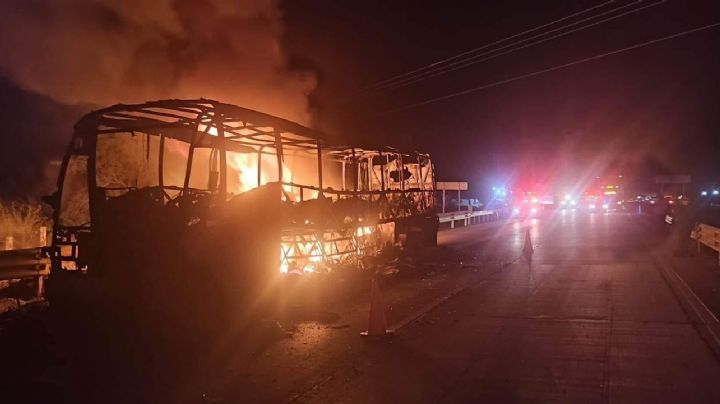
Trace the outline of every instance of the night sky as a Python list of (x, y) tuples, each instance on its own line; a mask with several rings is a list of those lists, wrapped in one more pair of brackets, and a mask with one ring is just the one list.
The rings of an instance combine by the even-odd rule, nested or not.
[[(357, 1), (307, 0), (269, 4), (280, 25), (267, 30), (279, 38), (288, 74), (304, 72), (302, 84), (281, 87), (304, 94), (312, 74), (316, 83), (309, 93), (309, 124), (332, 134), (334, 141), (364, 145), (385, 144), (432, 153), (441, 180), (468, 180), (478, 193), (490, 186), (522, 175), (550, 175), (570, 181), (576, 172), (615, 170), (644, 180), (658, 173), (694, 174), (697, 183), (720, 181), (720, 101), (720, 27), (610, 57), (428, 105), (401, 111), (392, 111), (425, 100), (528, 73), (720, 21), (720, 1), (668, 1), (627, 16), (576, 33), (392, 91), (366, 91), (374, 83), (597, 5), (603, 1), (519, 1), (485, 2)], [(65, 99), (50, 87), (31, 87), (21, 74), (27, 60), (0, 67), (0, 194), (22, 196), (51, 191), (53, 180), (49, 161), (62, 157), (74, 121), (93, 106), (108, 103), (98, 97)], [(42, 48), (42, 34), (24, 41), (2, 40), (0, 51), (23, 46)], [(118, 39), (123, 35), (125, 13), (112, 11), (110, 20), (117, 21)], [(655, 1), (617, 1), (596, 12), (628, 4), (647, 7)], [(172, 82), (164, 84), (163, 91), (142, 91), (142, 95), (174, 96)], [(187, 74), (205, 79), (209, 97), (213, 95), (213, 74)], [(154, 69), (136, 76), (120, 75), (131, 82), (139, 77), (152, 84)], [(108, 20), (107, 12), (85, 14), (82, 21)], [(225, 72), (241, 71), (250, 81), (239, 58)], [(72, 75), (73, 64), (66, 64), (57, 74)], [(264, 20), (253, 17), (253, 22), (264, 28)], [(230, 38), (241, 42), (243, 31)], [(183, 64), (182, 57), (167, 60)]]
[[(334, 1), (290, 2), (286, 10), (289, 49), (316, 63), (321, 73), (320, 85), (313, 98), (319, 108), (319, 123), (333, 133), (350, 133), (357, 139), (376, 141), (391, 139), (394, 144), (433, 152), (441, 178), (451, 180), (469, 179), (477, 188), (516, 175), (521, 171), (552, 171), (555, 176), (586, 169), (590, 165), (630, 171), (646, 178), (659, 172), (701, 174), (705, 182), (720, 179), (720, 136), (719, 74), (720, 70), (720, 28), (476, 93), (396, 113), (385, 113), (398, 107), (635, 44), (720, 20), (720, 2), (672, 1), (576, 33), (394, 91), (381, 92), (365, 98), (351, 96), (373, 83), (602, 3), (598, 1), (498, 2), (395, 2), (369, 1), (353, 7)], [(599, 11), (634, 2), (617, 2)]]

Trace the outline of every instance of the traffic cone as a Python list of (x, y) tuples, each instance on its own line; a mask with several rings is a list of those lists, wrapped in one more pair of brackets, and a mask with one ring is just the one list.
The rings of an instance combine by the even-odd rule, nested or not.
[(371, 286), (371, 297), (368, 330), (361, 333), (362, 336), (375, 337), (380, 337), (388, 335), (387, 324), (385, 314), (385, 307), (382, 300), (381, 293), (377, 279), (373, 278)]
[(525, 241), (523, 246), (522, 253), (525, 258), (528, 262), (531, 260), (533, 253), (534, 249), (532, 243), (529, 227), (526, 231)]

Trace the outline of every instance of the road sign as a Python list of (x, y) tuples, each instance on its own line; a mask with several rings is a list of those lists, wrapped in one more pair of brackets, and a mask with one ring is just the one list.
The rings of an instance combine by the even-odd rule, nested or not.
[(468, 187), (468, 182), (436, 182), (436, 190), (442, 191), (442, 212), (445, 213), (445, 195), (446, 191), (457, 191), (458, 197), (458, 202), (457, 207), (460, 208), (460, 191), (467, 191)]
[(456, 191), (466, 191), (468, 188), (468, 183), (466, 182), (437, 182), (436, 184), (436, 188), (437, 190)]

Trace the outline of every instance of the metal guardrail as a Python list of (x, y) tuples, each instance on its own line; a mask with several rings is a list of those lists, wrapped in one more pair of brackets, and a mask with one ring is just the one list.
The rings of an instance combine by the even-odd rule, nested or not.
[(41, 297), (44, 292), (44, 280), (50, 274), (51, 262), (47, 248), (32, 248), (4, 251), (0, 251), (0, 280), (24, 279), (33, 278), (36, 282), (36, 296)]
[(697, 225), (691, 233), (691, 238), (695, 239), (698, 243), (698, 248), (700, 248), (700, 244), (703, 244), (719, 253), (718, 258), (718, 262), (720, 266), (720, 229), (703, 223)]
[(456, 212), (438, 213), (437, 215), (440, 223), (451, 223), (451, 228), (455, 228), (455, 222), (462, 220), (465, 227), (474, 222), (481, 222), (495, 220), (500, 216), (497, 210), (485, 210), (483, 211), (474, 211)]

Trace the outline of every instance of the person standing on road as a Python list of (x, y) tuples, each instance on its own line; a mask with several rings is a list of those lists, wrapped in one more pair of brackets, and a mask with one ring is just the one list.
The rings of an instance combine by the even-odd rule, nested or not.
[(674, 255), (679, 256), (688, 255), (690, 250), (689, 248), (690, 242), (690, 234), (695, 224), (695, 214), (688, 198), (681, 195), (673, 208), (674, 214), (673, 222), (675, 243)]

